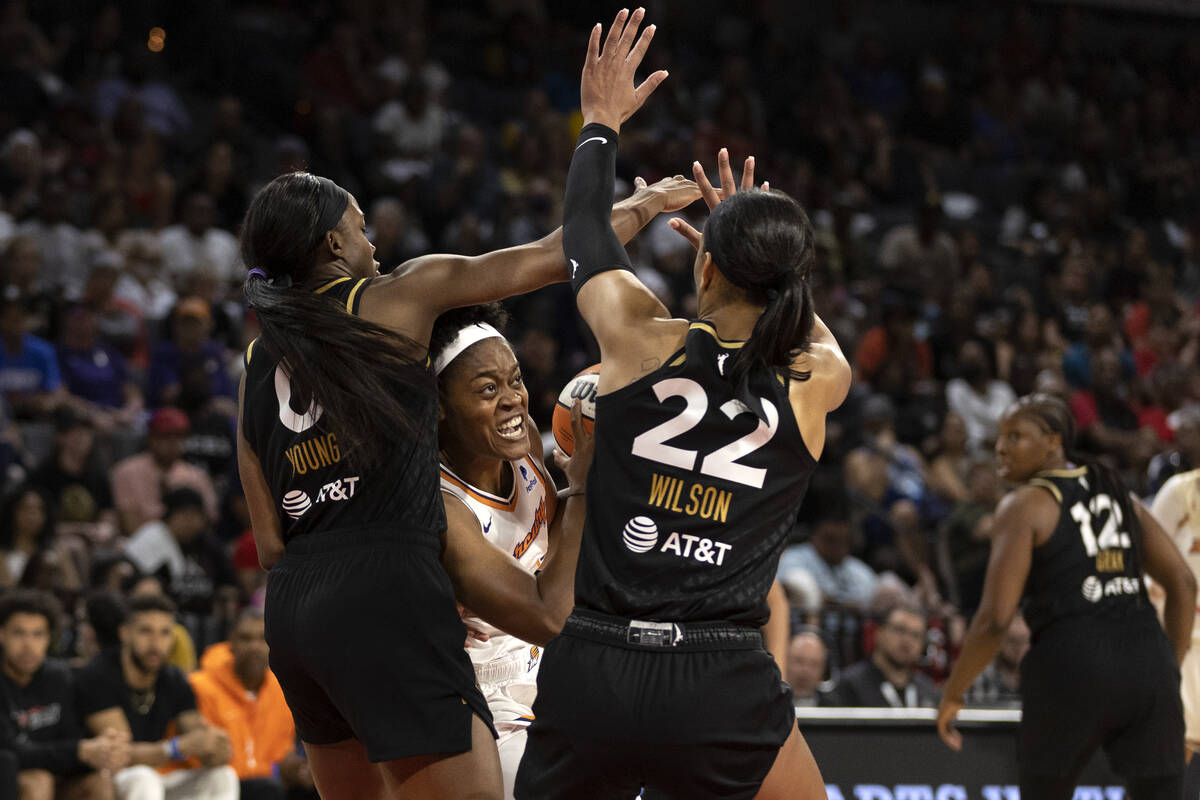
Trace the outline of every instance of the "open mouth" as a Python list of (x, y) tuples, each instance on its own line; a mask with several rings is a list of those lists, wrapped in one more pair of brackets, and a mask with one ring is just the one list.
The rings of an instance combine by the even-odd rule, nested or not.
[(497, 427), (497, 431), (501, 438), (508, 440), (519, 440), (526, 436), (524, 416), (520, 415), (512, 418), (506, 422)]

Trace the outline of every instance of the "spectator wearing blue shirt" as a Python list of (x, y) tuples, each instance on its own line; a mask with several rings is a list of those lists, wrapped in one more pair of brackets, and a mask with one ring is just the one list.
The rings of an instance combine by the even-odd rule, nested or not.
[(874, 595), (878, 584), (878, 577), (868, 565), (851, 555), (852, 531), (848, 517), (841, 509), (830, 509), (815, 524), (809, 542), (787, 548), (781, 556), (777, 576), (786, 586), (788, 573), (798, 569), (805, 570), (813, 577), (827, 602), (865, 609)]
[(140, 390), (130, 379), (124, 357), (117, 351), (97, 339), (97, 321), (95, 313), (80, 305), (66, 316), (62, 338), (57, 351), (65, 386), (87, 417), (100, 427), (106, 430), (118, 425), (127, 427), (133, 424), (142, 408), (142, 396)]
[(183, 376), (199, 366), (209, 376), (211, 397), (235, 399), (236, 391), (227, 371), (224, 351), (221, 344), (211, 338), (212, 316), (208, 302), (199, 297), (187, 297), (178, 303), (172, 316), (172, 335), (170, 340), (160, 342), (154, 349), (147, 378), (147, 398), (152, 408), (178, 404)]
[(24, 307), (19, 300), (5, 299), (0, 307), (0, 390), (18, 418), (33, 418), (50, 412), (62, 402), (64, 395), (58, 363), (53, 345), (25, 331), (26, 316)]

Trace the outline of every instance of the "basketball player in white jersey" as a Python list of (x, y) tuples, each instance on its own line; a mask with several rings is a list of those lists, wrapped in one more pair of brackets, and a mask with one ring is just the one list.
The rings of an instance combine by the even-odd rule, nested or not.
[[(1155, 497), (1150, 512), (1176, 544), (1194, 575), (1200, 580), (1200, 469), (1174, 475), (1164, 484)], [(1181, 688), (1186, 728), (1186, 745), (1190, 761), (1186, 785), (1195, 787), (1200, 780), (1200, 762), (1195, 755), (1200, 747), (1200, 625), (1194, 625), (1191, 645), (1181, 667)], [(1196, 612), (1200, 616), (1200, 605)]]
[[(472, 577), (455, 587), (469, 633), (467, 645), (479, 686), (494, 717), (506, 797), (512, 798), (513, 782), (525, 746), (526, 729), (531, 721), (542, 644), (558, 633), (573, 603), (573, 581), (583, 514), (568, 517), (554, 526), (553, 558), (547, 558), (559, 500), (544, 466), (541, 438), (528, 413), (528, 397), (513, 350), (500, 332), (506, 316), (498, 304), (458, 309), (443, 315), (435, 324), (429, 348), (439, 386), (439, 444), (441, 459), (441, 486), (448, 520), (447, 540), (473, 543), (472, 550), (478, 557)], [(577, 449), (565, 468), (572, 472), (570, 494), (579, 493), (591, 455), (591, 436), (583, 429), (578, 408), (572, 416)], [(476, 597), (485, 592), (507, 596), (508, 619), (491, 618), (492, 625), (470, 612)]]

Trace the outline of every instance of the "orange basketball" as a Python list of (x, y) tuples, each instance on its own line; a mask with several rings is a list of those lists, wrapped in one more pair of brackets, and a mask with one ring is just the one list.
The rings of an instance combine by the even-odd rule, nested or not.
[(558, 448), (567, 455), (573, 454), (574, 437), (571, 425), (571, 409), (576, 399), (582, 400), (582, 412), (584, 428), (591, 433), (594, 429), (595, 405), (600, 364), (596, 364), (585, 369), (572, 378), (561, 390), (553, 412), (552, 423), (553, 434)]

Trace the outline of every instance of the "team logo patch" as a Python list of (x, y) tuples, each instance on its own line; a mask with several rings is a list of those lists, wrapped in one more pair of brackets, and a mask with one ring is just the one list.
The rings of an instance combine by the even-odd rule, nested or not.
[(1094, 576), (1090, 576), (1082, 583), (1082, 594), (1089, 602), (1096, 603), (1103, 597), (1104, 593), (1103, 587), (1099, 579)]
[(644, 553), (654, 549), (657, 544), (659, 532), (656, 523), (648, 517), (638, 516), (631, 519), (624, 528), (623, 539), (627, 548), (636, 553)]
[(285, 494), (282, 504), (282, 508), (288, 515), (294, 519), (298, 519), (302, 516), (311, 508), (313, 504), (309, 496), (303, 490), (295, 489)]

